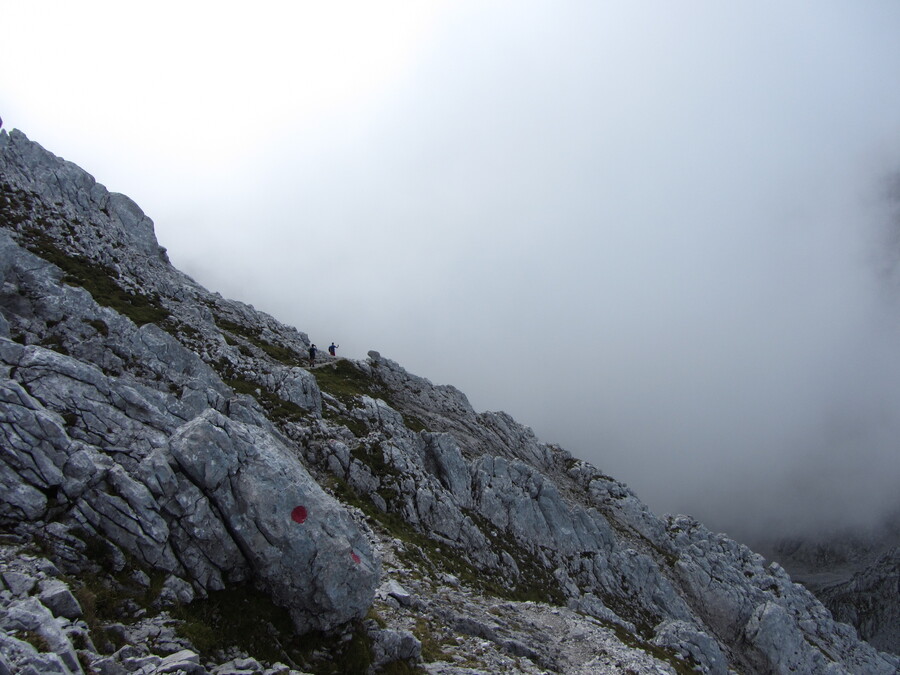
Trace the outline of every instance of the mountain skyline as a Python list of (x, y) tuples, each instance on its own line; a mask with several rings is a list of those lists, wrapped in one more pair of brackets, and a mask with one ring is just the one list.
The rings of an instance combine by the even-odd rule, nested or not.
[(268, 675), (305, 672), (560, 673), (760, 672), (895, 673), (894, 599), (877, 591), (892, 584), (892, 555), (864, 562), (865, 589), (852, 576), (837, 599), (839, 610), (889, 652), (866, 643), (778, 564), (687, 516), (658, 518), (627, 486), (556, 445), (547, 445), (507, 413), (477, 412), (458, 388), (434, 384), (372, 350), (364, 360), (307, 357), (309, 336), (244, 303), (224, 298), (173, 267), (140, 205), (15, 131), (0, 133), (0, 249), (0, 340), (4, 374), (0, 569), (6, 589), (0, 596), (0, 668), (9, 671), (74, 672), (115, 669), (238, 675), (250, 668)]
[(4, 8), (12, 32), (1, 46), (0, 105), (6, 128), (19, 128), (143, 206), (174, 263), (207, 286), (256, 306), (305, 331), (322, 347), (334, 340), (352, 358), (376, 349), (436, 382), (457, 385), (478, 409), (505, 409), (538, 433), (628, 483), (657, 512), (689, 512), (718, 529), (744, 536), (764, 530), (869, 524), (891, 509), (900, 469), (895, 440), (900, 430), (900, 360), (897, 355), (896, 210), (889, 182), (900, 164), (900, 94), (892, 82), (900, 64), (897, 40), (900, 9), (887, 1), (855, 6), (770, 3), (724, 8), (708, 2), (675, 9), (658, 2), (596, 8), (529, 3), (446, 3), (413, 10), (408, 3), (283, 11), (264, 3), (247, 15), (168, 8), (137, 10), (90, 2), (46, 16), (29, 6)]

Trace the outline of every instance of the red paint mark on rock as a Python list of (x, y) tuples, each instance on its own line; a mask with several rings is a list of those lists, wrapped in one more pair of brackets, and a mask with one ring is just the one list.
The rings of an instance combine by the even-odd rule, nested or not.
[(357, 565), (361, 563), (361, 558), (356, 553), (351, 551), (350, 555), (352, 559)]
[(303, 524), (307, 518), (308, 514), (307, 509), (303, 506), (298, 506), (293, 509), (291, 516), (292, 520), (300, 524)]

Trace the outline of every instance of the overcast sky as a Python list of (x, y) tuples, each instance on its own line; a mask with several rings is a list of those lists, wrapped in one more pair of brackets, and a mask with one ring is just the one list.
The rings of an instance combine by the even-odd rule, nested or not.
[(152, 219), (173, 263), (212, 290), (248, 302), (309, 334), (321, 347), (335, 340), (344, 355), (362, 359), (373, 348), (419, 375), (463, 389), (478, 410), (502, 410), (629, 485), (658, 512), (686, 512), (739, 536), (815, 525), (871, 522), (898, 500), (900, 463), (900, 290), (893, 265), (900, 248), (900, 1), (702, 1), (253, 2), (228, 13), (221, 2), (0, 2), (0, 112), (6, 124), (90, 172), (109, 189), (130, 195)]

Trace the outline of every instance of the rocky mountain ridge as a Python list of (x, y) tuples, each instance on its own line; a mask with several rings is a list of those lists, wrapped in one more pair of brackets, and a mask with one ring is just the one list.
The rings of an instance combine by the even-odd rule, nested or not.
[(149, 220), (129, 198), (110, 193), (85, 172), (15, 132), (0, 132), (0, 424), (3, 430), (0, 460), (0, 579), (0, 672), (119, 673), (355, 672), (664, 673), (896, 673), (900, 659), (870, 647), (778, 566), (688, 517), (657, 518), (626, 486), (556, 446), (545, 444), (505, 413), (475, 412), (461, 391), (417, 377), (374, 351), (365, 362), (325, 357), (314, 368), (305, 358), (309, 337), (244, 304), (213, 294), (170, 265)]
[(854, 626), (862, 638), (879, 649), (896, 654), (900, 653), (900, 514), (895, 513), (877, 526), (864, 531), (840, 531), (818, 536), (780, 540), (761, 547), (767, 558), (779, 561), (790, 573), (792, 577), (813, 592), (829, 609), (835, 617)]

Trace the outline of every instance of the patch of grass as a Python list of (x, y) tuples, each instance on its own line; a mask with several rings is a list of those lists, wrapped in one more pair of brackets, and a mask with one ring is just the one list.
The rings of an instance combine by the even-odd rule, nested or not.
[(31, 645), (38, 653), (45, 653), (53, 651), (45, 637), (36, 632), (28, 630), (19, 632), (17, 638)]
[(297, 422), (310, 416), (311, 412), (292, 402), (281, 398), (260, 384), (246, 379), (235, 373), (233, 366), (223, 359), (218, 362), (212, 364), (224, 383), (233, 389), (236, 393), (248, 395), (256, 399), (273, 421), (286, 423)]
[(229, 386), (237, 393), (249, 395), (255, 398), (274, 421), (289, 422), (296, 422), (308, 418), (311, 412), (296, 404), (279, 397), (261, 385), (239, 377), (223, 378), (223, 382)]
[(421, 653), (423, 661), (427, 663), (438, 661), (448, 660), (452, 656), (443, 649), (449, 643), (440, 639), (437, 635), (437, 630), (432, 626), (431, 619), (424, 617), (417, 617), (415, 621), (415, 628), (413, 632), (422, 645), (422, 649)]
[(284, 660), (285, 652), (277, 644), (290, 640), (294, 633), (294, 627), (287, 610), (275, 605), (269, 596), (248, 586), (240, 586), (225, 590), (211, 592), (206, 599), (199, 599), (173, 609), (173, 616), (180, 621), (177, 632), (189, 640), (200, 653), (208, 657), (218, 650), (236, 647), (253, 654), (257, 658), (274, 662)]
[(98, 334), (104, 337), (107, 337), (109, 333), (109, 329), (107, 324), (103, 321), (99, 319), (83, 319), (82, 321), (86, 324), (91, 326)]
[(84, 615), (84, 620), (91, 627), (96, 629), (102, 621), (115, 621), (121, 618), (121, 606), (125, 599), (121, 593), (112, 588), (108, 582), (104, 582), (101, 578), (88, 575), (79, 578), (80, 585), (72, 592), (81, 605)]
[(116, 565), (116, 561), (115, 556), (110, 544), (100, 537), (95, 535), (80, 528), (73, 528), (70, 532), (73, 536), (81, 540), (85, 545), (84, 553), (87, 558), (99, 566), (105, 573), (110, 574), (114, 572)]
[(407, 428), (415, 432), (429, 429), (422, 420), (412, 415), (403, 412), (391, 398), (389, 390), (359, 368), (351, 361), (344, 359), (340, 359), (334, 362), (321, 366), (312, 371), (316, 379), (320, 390), (332, 396), (349, 408), (355, 407), (358, 403), (358, 399), (364, 395), (373, 398), (380, 398), (400, 413)]
[(367, 466), (371, 470), (372, 474), (384, 483), (388, 479), (392, 479), (397, 482), (403, 479), (403, 473), (386, 460), (383, 446), (381, 442), (376, 442), (375, 444), (371, 444), (362, 443), (351, 449), (351, 456)]
[(673, 650), (656, 645), (630, 632), (620, 625), (597, 619), (606, 627), (614, 631), (619, 641), (630, 648), (642, 651), (661, 661), (670, 665), (678, 675), (693, 675), (699, 671), (699, 664), (692, 659), (685, 660), (678, 657)]
[(378, 675), (422, 675), (428, 672), (418, 666), (402, 660), (399, 660), (388, 663), (377, 670)]
[(381, 615), (374, 607), (370, 607), (366, 615), (366, 619), (374, 621), (379, 628), (383, 629), (387, 628), (387, 622)]
[(101, 538), (74, 528), (71, 532), (85, 543), (84, 556), (100, 568), (99, 573), (83, 573), (76, 578), (66, 579), (83, 612), (83, 618), (97, 647), (106, 654), (124, 646), (124, 639), (120, 632), (106, 628), (108, 623), (117, 623), (127, 618), (126, 607), (136, 605), (155, 615), (153, 602), (158, 598), (167, 575), (163, 571), (149, 570), (150, 587), (142, 586), (131, 573), (142, 568), (130, 554), (125, 553), (127, 561), (121, 572), (115, 572), (115, 560), (107, 543)]
[(475, 511), (467, 511), (467, 514), (491, 542), (494, 551), (504, 551), (512, 557), (521, 575), (519, 579), (501, 579), (507, 598), (518, 601), (531, 601), (563, 606), (566, 602), (566, 596), (550, 569), (544, 566), (536, 555), (517, 542), (512, 534), (500, 531), (489, 521)]
[(64, 344), (62, 336), (58, 334), (52, 334), (42, 339), (41, 346), (45, 347), (51, 350), (64, 355), (70, 355), (69, 349)]
[(600, 597), (603, 603), (616, 614), (634, 625), (640, 637), (648, 641), (654, 637), (654, 627), (663, 619), (644, 608), (636, 599), (607, 593), (601, 593)]
[(8, 182), (3, 182), (0, 186), (0, 226), (15, 231), (19, 225), (28, 220), (34, 207), (34, 197), (25, 191), (13, 187)]
[(186, 323), (182, 322), (175, 322), (175, 329), (177, 333), (180, 333), (189, 338), (197, 338), (201, 337), (201, 333), (197, 329), (190, 325)]
[(327, 409), (323, 411), (323, 417), (335, 423), (346, 427), (352, 434), (358, 438), (363, 438), (369, 434), (369, 427), (364, 421), (336, 413)]
[(149, 573), (150, 585), (143, 594), (142, 599), (138, 601), (144, 609), (150, 611), (153, 603), (160, 595), (163, 589), (167, 575), (164, 571), (154, 570)]
[[(367, 517), (371, 525), (404, 542), (407, 549), (399, 554), (410, 567), (430, 569), (434, 572), (448, 572), (459, 578), (461, 582), (486, 594), (503, 599), (515, 601), (535, 601), (558, 605), (565, 605), (565, 596), (551, 571), (542, 566), (534, 556), (516, 543), (492, 534), (489, 524), (475, 522), (495, 545), (495, 553), (504, 550), (512, 556), (520, 570), (520, 579), (508, 579), (501, 570), (480, 568), (466, 558), (464, 551), (446, 543), (439, 542), (418, 531), (398, 514), (390, 511), (382, 512), (368, 499), (359, 495), (351, 486), (340, 478), (333, 477), (332, 488), (339, 499), (360, 509)], [(387, 494), (383, 489), (378, 492), (389, 505), (393, 495)], [(400, 475), (393, 467), (388, 470)]]
[[(126, 290), (115, 280), (119, 277), (114, 269), (73, 253), (64, 251), (47, 231), (52, 228), (51, 219), (59, 225), (64, 219), (60, 214), (44, 204), (33, 194), (15, 188), (4, 182), (0, 188), (0, 225), (18, 233), (21, 239), (21, 244), (33, 253), (64, 270), (64, 283), (85, 288), (99, 304), (109, 307), (130, 318), (138, 325), (161, 322), (169, 316), (169, 312), (162, 306), (159, 296)], [(70, 224), (62, 222), (72, 234), (73, 230)]]
[(190, 349), (196, 351), (196, 345), (192, 347), (191, 343), (202, 339), (203, 335), (197, 328), (177, 318), (172, 314), (164, 321), (159, 323), (159, 327)]
[(350, 639), (334, 650), (328, 664), (332, 668), (327, 670), (319, 666), (318, 672), (330, 675), (342, 675), (346, 673), (365, 673), (371, 665), (373, 658), (370, 638), (362, 627), (358, 626), (353, 632)]
[(70, 584), (74, 596), (78, 601), (83, 613), (82, 619), (87, 625), (93, 642), (102, 653), (110, 654), (126, 644), (122, 635), (119, 631), (108, 629), (107, 624), (121, 622), (125, 616), (124, 604), (129, 600), (143, 596), (143, 591), (136, 589), (126, 589), (120, 586), (112, 579), (89, 575), (81, 575), (77, 580), (73, 580)]
[(76, 652), (79, 664), (82, 670), (85, 675), (98, 675), (96, 671), (92, 668), (91, 661), (85, 650), (87, 645), (80, 647), (76, 647)]
[[(260, 349), (273, 359), (286, 365), (297, 366), (301, 364), (303, 357), (292, 349), (268, 342), (261, 337), (261, 329), (254, 329), (219, 316), (215, 316), (215, 324), (222, 330), (244, 339)], [(226, 333), (225, 338), (229, 344), (236, 344), (235, 340)]]
[(373, 379), (346, 359), (341, 360), (321, 366), (312, 371), (321, 390), (336, 398), (349, 407), (353, 407), (359, 397), (365, 395), (375, 398), (384, 397), (385, 392)]
[(405, 426), (414, 432), (429, 431), (428, 426), (419, 418), (410, 414), (401, 412)]
[(171, 315), (163, 306), (159, 296), (133, 292), (125, 289), (116, 281), (118, 274), (114, 269), (83, 257), (63, 251), (56, 244), (53, 238), (37, 227), (29, 227), (23, 233), (25, 246), (32, 252), (63, 270), (64, 274), (63, 282), (69, 285), (80, 286), (89, 292), (97, 303), (109, 307), (126, 316), (139, 326), (149, 323), (161, 323)]
[(207, 599), (200, 599), (173, 609), (173, 616), (180, 621), (177, 632), (189, 640), (204, 657), (210, 658), (218, 651), (235, 647), (263, 661), (288, 663), (295, 667), (327, 675), (350, 673), (365, 673), (372, 663), (371, 643), (361, 621), (352, 622), (334, 633), (312, 631), (299, 636), (287, 610), (274, 604), (268, 595), (247, 584), (209, 593)]
[(234, 377), (232, 378), (224, 378), (223, 382), (233, 389), (236, 393), (243, 394), (255, 397), (262, 391), (262, 387), (259, 385), (243, 378)]

